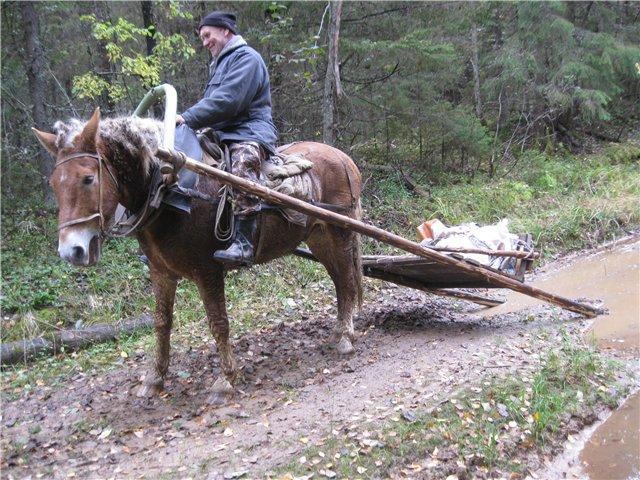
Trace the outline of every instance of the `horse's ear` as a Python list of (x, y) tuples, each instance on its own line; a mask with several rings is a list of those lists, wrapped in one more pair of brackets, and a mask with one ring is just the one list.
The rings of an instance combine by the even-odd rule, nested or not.
[(95, 110), (92, 116), (88, 122), (85, 126), (80, 136), (82, 140), (82, 147), (87, 151), (92, 151), (96, 150), (97, 141), (97, 137), (99, 129), (100, 117), (100, 109), (98, 106)]
[(55, 134), (43, 132), (36, 129), (32, 127), (32, 130), (35, 135), (44, 148), (55, 158), (58, 153), (58, 149), (56, 145), (56, 138), (57, 138)]

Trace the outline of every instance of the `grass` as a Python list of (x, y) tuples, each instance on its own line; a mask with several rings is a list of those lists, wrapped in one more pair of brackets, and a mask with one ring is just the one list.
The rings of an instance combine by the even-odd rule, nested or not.
[(20, 365), (4, 367), (1, 373), (3, 400), (10, 400), (19, 396), (22, 392), (46, 385), (52, 388), (57, 388), (65, 385), (68, 379), (78, 374), (110, 371), (121, 367), (126, 359), (146, 350), (150, 350), (154, 341), (153, 335), (148, 333), (138, 333), (121, 337), (117, 343), (108, 342), (96, 344), (86, 349), (69, 354), (64, 352), (54, 357), (49, 356), (41, 357), (30, 368)]
[(508, 477), (511, 473), (524, 474), (527, 467), (521, 460), (523, 452), (532, 451), (539, 452), (550, 448), (567, 435), (566, 430), (571, 420), (580, 422), (604, 406), (614, 407), (626, 391), (616, 385), (618, 364), (601, 356), (593, 347), (573, 344), (566, 338), (560, 347), (548, 354), (537, 371), (532, 376), (487, 378), (429, 409), (418, 409), (402, 417), (398, 414), (376, 425), (359, 425), (357, 429), (346, 432), (333, 431), (319, 444), (305, 450), (298, 457), (274, 475), (288, 477), (321, 476), (335, 473), (337, 478), (380, 478), (421, 475), (430, 478), (441, 478), (464, 472), (464, 476), (493, 475)]
[[(640, 211), (637, 207), (640, 196), (640, 175), (638, 169), (640, 158), (640, 146), (630, 143), (621, 145), (612, 144), (596, 154), (585, 156), (550, 156), (534, 151), (525, 152), (508, 178), (499, 178), (491, 181), (483, 177), (451, 177), (442, 184), (423, 187), (430, 192), (429, 198), (416, 198), (402, 186), (394, 175), (372, 177), (367, 184), (364, 206), (370, 220), (382, 227), (409, 238), (415, 238), (415, 228), (426, 219), (437, 218), (450, 226), (470, 222), (489, 224), (507, 217), (510, 221), (510, 231), (520, 233), (532, 233), (538, 251), (548, 254), (591, 246), (620, 234), (640, 224)], [(365, 249), (366, 253), (391, 252), (389, 248), (367, 240)]]

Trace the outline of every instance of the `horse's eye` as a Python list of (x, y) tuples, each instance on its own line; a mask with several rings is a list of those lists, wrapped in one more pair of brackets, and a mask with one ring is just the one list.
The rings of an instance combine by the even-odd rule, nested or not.
[(83, 179), (83, 184), (87, 185), (91, 185), (92, 184), (94, 180), (94, 176), (92, 175), (85, 175)]

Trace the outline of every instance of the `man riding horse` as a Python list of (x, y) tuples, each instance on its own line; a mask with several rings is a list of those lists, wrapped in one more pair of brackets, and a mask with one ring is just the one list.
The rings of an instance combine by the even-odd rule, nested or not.
[[(259, 53), (249, 46), (236, 30), (236, 16), (231, 13), (215, 11), (203, 17), (199, 25), (199, 35), (203, 46), (209, 50), (212, 56), (209, 71), (209, 79), (202, 99), (176, 117), (176, 124), (184, 124), (194, 130), (209, 127), (216, 131), (221, 141), (229, 146), (233, 174), (255, 182), (259, 181), (262, 160), (274, 152), (278, 133), (272, 119), (269, 75), (265, 64)], [(229, 266), (247, 266), (253, 263), (257, 224), (256, 218), (261, 206), (259, 197), (241, 192), (235, 192), (233, 207), (236, 228), (234, 241), (226, 250), (217, 250), (214, 255), (215, 259)]]
[[(170, 363), (170, 341), (177, 281), (184, 278), (194, 282), (203, 301), (211, 334), (215, 340), (220, 364), (220, 373), (211, 388), (211, 404), (223, 403), (233, 396), (240, 371), (235, 362), (225, 301), (225, 261), (236, 264), (263, 263), (292, 253), (304, 241), (315, 257), (326, 269), (334, 284), (337, 300), (337, 323), (330, 341), (340, 355), (352, 353), (354, 336), (353, 313), (362, 303), (362, 270), (360, 237), (356, 232), (309, 216), (303, 224), (291, 222), (281, 214), (264, 215), (261, 222), (262, 235), (259, 254), (253, 258), (253, 240), (260, 203), (256, 197), (236, 196), (236, 212), (240, 221), (235, 243), (225, 250), (226, 243), (216, 236), (213, 221), (220, 203), (203, 200), (215, 197), (224, 184), (213, 178), (201, 177), (193, 190), (200, 195), (192, 202), (189, 215), (164, 207), (150, 221), (135, 225), (128, 233), (134, 233), (147, 259), (155, 300), (154, 325), (156, 336), (155, 352), (136, 395), (153, 396), (162, 391)], [(163, 143), (163, 122), (135, 116), (102, 119), (98, 108), (89, 121), (56, 122), (54, 134), (34, 129), (35, 136), (57, 161), (49, 180), (58, 202), (58, 250), (61, 257), (74, 265), (87, 267), (98, 264), (104, 238), (112, 237), (118, 203), (142, 219), (152, 200), (155, 172), (161, 168), (154, 154)], [(182, 129), (212, 127), (231, 148), (234, 173), (258, 181), (261, 161), (277, 140), (272, 121), (268, 77), (263, 60), (235, 34), (235, 16), (215, 11), (203, 19), (200, 29), (201, 40), (214, 56), (211, 76), (203, 99), (176, 119)], [(301, 141), (287, 146), (281, 154), (303, 157), (312, 164), (303, 182), (312, 185), (310, 201), (339, 206), (350, 218), (361, 219), (361, 176), (352, 158), (335, 148), (315, 142)], [(203, 257), (212, 250), (219, 261), (202, 261)]]

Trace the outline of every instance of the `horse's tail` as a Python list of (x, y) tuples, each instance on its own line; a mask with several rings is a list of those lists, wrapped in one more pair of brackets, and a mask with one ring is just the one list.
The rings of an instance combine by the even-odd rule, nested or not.
[[(362, 253), (362, 243), (360, 234), (356, 233), (354, 236), (353, 256), (354, 268), (354, 282), (356, 286), (358, 305), (358, 310), (362, 310), (363, 300), (363, 276)], [(358, 199), (354, 214), (355, 219), (361, 221), (362, 219), (362, 208), (360, 199)]]

